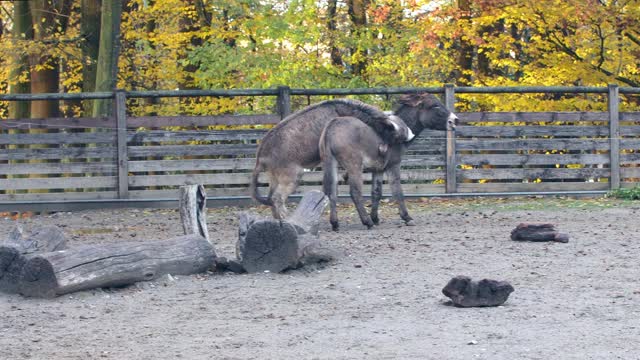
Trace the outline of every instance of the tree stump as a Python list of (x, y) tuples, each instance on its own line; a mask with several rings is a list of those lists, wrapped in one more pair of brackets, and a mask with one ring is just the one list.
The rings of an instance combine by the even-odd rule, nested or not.
[(276, 272), (298, 267), (315, 262), (327, 261), (332, 258), (332, 253), (319, 245), (318, 234), (319, 223), (328, 203), (327, 197), (321, 191), (310, 191), (304, 195), (294, 213), (284, 221), (261, 217), (244, 212), (239, 215), (239, 239), (237, 243), (236, 250), (238, 261), (247, 272), (261, 272), (265, 271)]
[(112, 287), (128, 285), (140, 281), (149, 281), (166, 274), (179, 275), (187, 275), (204, 272), (213, 266), (215, 257), (212, 245), (203, 236), (192, 234), (161, 241), (156, 241), (91, 245), (35, 255), (28, 260), (22, 269), (19, 283), (20, 293), (27, 296), (44, 297), (53, 297), (81, 290), (102, 287)]
[(560, 233), (556, 230), (555, 225), (550, 223), (520, 223), (511, 233), (511, 239), (515, 241), (530, 241), (539, 242), (552, 241), (566, 243), (570, 240), (568, 234)]
[(0, 247), (0, 291), (8, 293), (17, 293), (19, 289), (19, 280), (22, 269), (28, 259), (37, 254), (65, 249), (66, 245), (66, 239), (61, 229), (55, 226), (44, 226), (34, 229), (27, 238), (23, 233), (21, 226), (16, 226), (10, 233), (8, 238)]
[(185, 235), (192, 234), (197, 234), (210, 241), (206, 221), (206, 193), (204, 187), (201, 185), (188, 185), (180, 187), (180, 197), (179, 208), (183, 229)]
[(284, 221), (266, 219), (244, 212), (239, 217), (240, 228), (239, 233), (239, 240), (237, 244), (237, 255), (239, 261), (248, 273), (264, 271), (279, 272), (291, 266), (297, 262), (298, 258), (298, 234), (294, 226)]
[(449, 297), (454, 305), (458, 307), (481, 307), (498, 306), (506, 302), (510, 294), (514, 289), (512, 285), (507, 282), (485, 279), (477, 282), (466, 276), (457, 276), (449, 281), (442, 291), (445, 296)]

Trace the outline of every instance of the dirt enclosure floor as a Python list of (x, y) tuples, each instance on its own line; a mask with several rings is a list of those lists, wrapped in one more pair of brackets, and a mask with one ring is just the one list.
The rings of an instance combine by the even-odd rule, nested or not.
[[(102, 289), (79, 292), (54, 299), (31, 299), (16, 295), (0, 294), (0, 359), (640, 359), (640, 203), (605, 199), (486, 199), (412, 201), (409, 206), (418, 226), (408, 228), (401, 223), (392, 204), (383, 204), (382, 225), (369, 231), (359, 224), (352, 206), (345, 205), (339, 210), (343, 226), (339, 233), (331, 232), (328, 220), (321, 229), (321, 241), (338, 252), (338, 259), (325, 265), (278, 274), (267, 273), (247, 275), (211, 273), (150, 282), (119, 289)], [(178, 211), (163, 209), (126, 209), (40, 215), (20, 220), (26, 230), (37, 224), (55, 224), (67, 233), (69, 247), (83, 244), (166, 238), (181, 234)], [(510, 281), (516, 290), (502, 307), (459, 309), (445, 304), (441, 290), (450, 278), (457, 275)], [(211, 209), (208, 215), (209, 233), (216, 242), (219, 255), (233, 258), (237, 232), (237, 208)], [(524, 243), (510, 241), (510, 231), (521, 221), (551, 221), (571, 237), (569, 243)], [(15, 224), (15, 220), (0, 217), (0, 234), (6, 234)], [(268, 214), (265, 208), (252, 208), (257, 212)]]

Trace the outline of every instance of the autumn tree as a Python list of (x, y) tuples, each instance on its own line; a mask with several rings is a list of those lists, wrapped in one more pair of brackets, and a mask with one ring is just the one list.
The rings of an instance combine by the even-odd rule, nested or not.
[[(101, 9), (101, 22), (98, 57), (96, 68), (95, 91), (110, 91), (115, 90), (117, 81), (119, 48), (120, 29), (122, 6), (121, 0), (114, 0), (110, 1), (103, 1)], [(112, 100), (99, 100), (95, 102), (93, 110), (93, 116), (110, 115), (112, 112)]]
[[(33, 0), (28, 2), (30, 7), (34, 38), (42, 48), (52, 45), (57, 41), (54, 37), (59, 37), (64, 34), (67, 28), (69, 18), (70, 0), (57, 1), (47, 0)], [(60, 85), (60, 60), (58, 56), (49, 52), (31, 52), (30, 57), (31, 79), (31, 93), (57, 93)], [(49, 100), (45, 101), (31, 101), (31, 116), (35, 118), (55, 117), (59, 115), (59, 106), (58, 101)]]
[[(1, 81), (10, 85), (10, 91), (88, 91), (96, 89), (111, 90), (116, 79), (118, 88), (137, 90), (222, 88), (271, 88), (282, 85), (312, 88), (386, 86), (434, 86), (446, 82), (475, 86), (527, 85), (603, 85), (613, 82), (626, 86), (640, 85), (640, 0), (611, 1), (591, 0), (479, 0), (405, 1), (383, 0), (126, 0), (121, 27), (121, 56), (109, 66), (112, 72), (103, 70), (99, 84), (95, 84), (98, 40), (102, 34), (98, 25), (106, 14), (99, 5), (111, 8), (113, 1), (87, 0), (36, 0), (28, 2), (0, 2), (3, 11), (14, 16), (3, 19), (5, 31), (0, 39), (0, 58), (7, 66), (0, 71)], [(161, 99), (159, 103), (140, 101), (129, 109), (135, 114), (207, 114), (270, 109), (271, 103), (262, 99), (197, 99), (191, 100)], [(565, 109), (579, 108), (576, 98), (548, 98), (526, 95), (503, 101), (498, 96), (461, 97), (463, 109), (547, 109), (546, 101), (561, 101)], [(23, 21), (19, 14), (33, 16), (30, 21)], [(26, 88), (34, 79), (33, 90)], [(38, 114), (51, 113), (53, 107)], [(112, 75), (117, 67), (117, 79)], [(73, 115), (79, 111), (64, 111)]]
[[(27, 54), (23, 52), (14, 52), (9, 63), (10, 71), (8, 80), (9, 88), (9, 92), (14, 94), (31, 92), (31, 85), (29, 73), (30, 66)], [(27, 41), (33, 39), (33, 29), (30, 10), (28, 2), (15, 2), (13, 5), (13, 29), (12, 34), (14, 39), (21, 39)], [(9, 102), (9, 118), (30, 118), (30, 103), (25, 101)]]
[[(91, 92), (96, 90), (96, 84), (97, 66), (100, 41), (101, 19), (101, 0), (81, 0), (81, 23), (80, 27), (82, 58), (82, 83), (81, 88), (83, 92)], [(93, 101), (86, 101), (83, 108), (85, 114), (90, 115), (93, 113)]]

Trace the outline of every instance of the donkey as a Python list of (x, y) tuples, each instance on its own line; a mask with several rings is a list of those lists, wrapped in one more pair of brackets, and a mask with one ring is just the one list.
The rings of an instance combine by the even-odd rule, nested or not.
[[(379, 224), (377, 209), (382, 192), (382, 174), (389, 168), (399, 165), (401, 156), (407, 146), (402, 144), (414, 139), (414, 134), (399, 117), (391, 114), (390, 119), (396, 126), (396, 131), (389, 136), (383, 137), (358, 119), (351, 117), (339, 117), (331, 120), (322, 133), (320, 140), (320, 152), (324, 174), (323, 179), (323, 189), (330, 201), (330, 220), (333, 230), (337, 231), (339, 227), (336, 208), (337, 196), (338, 164), (348, 172), (345, 177), (349, 183), (351, 197), (356, 207), (362, 223), (370, 229), (375, 224)], [(372, 170), (373, 176), (372, 203), (376, 205), (371, 210), (371, 217), (367, 213), (363, 204), (362, 191), (363, 182), (362, 175), (363, 170)], [(400, 179), (393, 178), (391, 183), (398, 188), (393, 192), (401, 194)], [(401, 216), (407, 222), (411, 221), (404, 207), (401, 207)], [(398, 172), (393, 175), (400, 176)]]
[[(270, 207), (275, 218), (282, 219), (286, 218), (286, 202), (290, 194), (294, 192), (304, 169), (314, 168), (320, 164), (319, 143), (321, 133), (327, 124), (336, 117), (349, 116), (357, 118), (381, 134), (390, 129), (387, 115), (379, 109), (359, 101), (347, 99), (334, 99), (314, 104), (288, 116), (266, 134), (258, 148), (250, 188), (252, 197), (259, 202)], [(417, 137), (423, 129), (447, 130), (447, 126), (455, 126), (458, 118), (446, 109), (442, 103), (432, 94), (411, 94), (400, 98), (395, 108), (395, 114), (401, 118)], [(270, 186), (268, 197), (261, 197), (257, 189), (258, 176), (262, 172), (267, 172)]]

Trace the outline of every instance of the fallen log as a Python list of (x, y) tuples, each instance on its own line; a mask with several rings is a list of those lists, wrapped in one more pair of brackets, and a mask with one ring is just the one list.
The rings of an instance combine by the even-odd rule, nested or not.
[(511, 233), (511, 239), (515, 241), (530, 241), (539, 242), (552, 241), (566, 243), (570, 240), (568, 234), (558, 232), (556, 229), (554, 224), (548, 223), (520, 223)]
[(0, 247), (0, 291), (8, 293), (17, 293), (19, 289), (18, 285), (21, 271), (28, 259), (36, 254), (60, 250), (66, 248), (66, 239), (61, 229), (55, 226), (42, 226), (34, 229), (29, 236), (25, 236), (22, 228), (18, 224), (9, 234), (8, 238)]
[(181, 187), (180, 208), (181, 221), (185, 235), (165, 240), (153, 240), (146, 242), (138, 242), (88, 245), (60, 251), (56, 248), (49, 248), (44, 252), (34, 253), (17, 258), (22, 262), (13, 261), (17, 266), (12, 267), (14, 290), (26, 296), (45, 297), (53, 297), (81, 290), (102, 287), (114, 287), (128, 285), (136, 282), (153, 280), (165, 275), (187, 275), (204, 272), (214, 267), (216, 255), (213, 245), (209, 239), (206, 223), (206, 195), (202, 186), (195, 185)]
[(277, 272), (317, 262), (330, 260), (333, 256), (332, 252), (320, 246), (318, 236), (318, 227), (323, 213), (328, 203), (327, 197), (321, 191), (310, 191), (304, 195), (293, 214), (284, 221), (261, 217), (245, 212), (241, 213), (239, 217), (239, 237), (236, 248), (237, 260), (248, 273), (266, 271)]
[(89, 245), (71, 249), (40, 254), (31, 257), (22, 268), (19, 281), (20, 293), (27, 296), (42, 297), (53, 297), (81, 290), (102, 287), (115, 287), (127, 285), (140, 281), (150, 281), (166, 274), (177, 275), (186, 275), (204, 272), (213, 266), (215, 257), (212, 245), (203, 236), (192, 234), (161, 241)]

